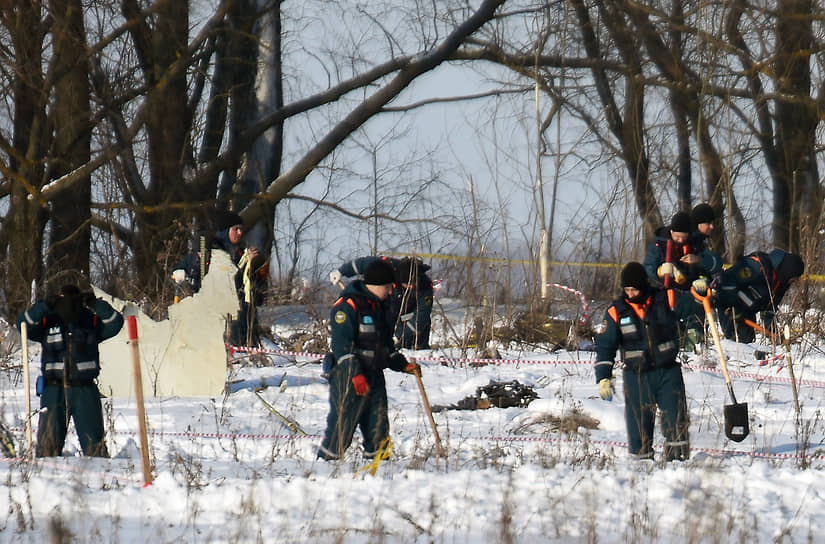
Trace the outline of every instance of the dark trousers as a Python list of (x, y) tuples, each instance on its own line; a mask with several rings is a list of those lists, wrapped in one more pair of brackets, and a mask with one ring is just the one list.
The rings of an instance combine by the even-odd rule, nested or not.
[(104, 439), (104, 425), (99, 390), (94, 383), (70, 386), (65, 390), (68, 394), (68, 405), (62, 384), (46, 384), (40, 398), (41, 410), (37, 432), (36, 457), (60, 456), (64, 447), (69, 417), (73, 419), (83, 453), (88, 456), (103, 457), (109, 456)]
[(407, 304), (402, 304), (394, 333), (399, 342), (400, 347), (408, 349), (430, 349), (429, 341), (431, 325), (432, 301), (432, 295), (425, 295), (417, 292), (407, 295), (415, 298)]
[(756, 315), (752, 313), (745, 314), (739, 311), (740, 318), (735, 320), (731, 318), (728, 311), (719, 311), (719, 321), (725, 338), (743, 343), (752, 343), (755, 339), (755, 332), (753, 328), (744, 323), (744, 319), (746, 318), (756, 322)]
[(690, 292), (681, 293), (676, 302), (674, 310), (679, 319), (679, 327), (680, 337), (683, 337), (686, 329), (696, 329), (700, 331), (704, 331), (705, 314), (702, 304), (694, 298)]
[(258, 344), (257, 323), (257, 308), (241, 300), (237, 319), (232, 321), (230, 325), (230, 333), (228, 341), (231, 345), (242, 346), (254, 346)]
[(371, 457), (375, 455), (385, 438), (389, 436), (388, 403), (383, 371), (367, 373), (370, 389), (369, 395), (357, 396), (351, 381), (353, 375), (348, 365), (339, 365), (330, 372), (330, 409), (327, 419), (327, 426), (324, 437), (318, 452), (318, 456), (327, 459), (340, 458), (351, 444), (356, 427), (360, 428), (363, 438), (363, 445), (366, 456)]
[(686, 460), (689, 456), (689, 421), (686, 400), (685, 388), (680, 366), (676, 365), (669, 368), (661, 368), (639, 373), (631, 370), (625, 370), (623, 374), (624, 380), (625, 414), (630, 453), (640, 458), (653, 458), (653, 438), (657, 406), (661, 413), (662, 433), (665, 439), (664, 456), (665, 460)]

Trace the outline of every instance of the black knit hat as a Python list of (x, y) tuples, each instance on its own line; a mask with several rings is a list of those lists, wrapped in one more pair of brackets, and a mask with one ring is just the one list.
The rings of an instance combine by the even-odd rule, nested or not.
[(233, 226), (238, 225), (243, 225), (243, 220), (239, 215), (230, 211), (222, 210), (215, 213), (215, 230), (218, 232), (228, 229)]
[(700, 203), (693, 208), (691, 212), (691, 218), (694, 225), (698, 225), (702, 223), (713, 223), (715, 219), (715, 213), (712, 207), (706, 203)]
[(777, 275), (781, 282), (788, 284), (787, 283), (792, 279), (800, 277), (804, 272), (804, 262), (800, 256), (792, 253), (787, 253), (777, 269)]
[(67, 296), (72, 296), (79, 295), (81, 292), (77, 285), (69, 283), (70, 284), (65, 284), (60, 287), (60, 295)]
[(398, 284), (404, 284), (404, 283), (413, 285), (417, 283), (418, 277), (419, 261), (416, 259), (404, 258), (397, 267), (396, 274), (396, 279)]
[(691, 218), (689, 214), (685, 212), (677, 212), (672, 218), (670, 226), (670, 230), (674, 232), (691, 233)]
[(385, 285), (394, 283), (395, 275), (394, 269), (388, 262), (379, 259), (371, 263), (366, 269), (364, 273), (364, 282), (369, 285)]
[(637, 262), (629, 262), (623, 267), (621, 274), (621, 287), (632, 287), (640, 290), (641, 291), (646, 291), (649, 286), (648, 277), (643, 265)]

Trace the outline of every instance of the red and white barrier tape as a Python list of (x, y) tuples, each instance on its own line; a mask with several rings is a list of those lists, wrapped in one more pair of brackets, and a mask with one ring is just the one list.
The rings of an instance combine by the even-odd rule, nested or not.
[[(500, 359), (480, 358), (416, 357), (416, 360), (441, 364), (467, 364), (471, 366), (512, 364), (517, 365), (592, 365), (594, 360), (556, 360), (534, 359)], [(231, 353), (240, 352), (272, 354), (321, 361), (325, 355), (312, 353), (237, 346), (225, 345)], [(760, 382), (769, 382), (791, 384), (791, 379), (787, 377), (764, 375), (734, 370), (729, 370), (730, 375), (749, 379)], [(795, 383), (816, 388), (825, 388), (825, 381), (798, 379)], [(721, 370), (698, 365), (682, 364), (683, 368), (721, 374)], [(780, 359), (784, 356), (780, 354), (759, 362), (759, 366), (765, 366), (765, 361), (775, 361)], [(779, 367), (776, 372), (780, 371), (785, 367)], [(617, 366), (622, 365), (618, 361)]]
[(236, 352), (242, 353), (265, 354), (281, 355), (288, 357), (296, 357), (306, 358), (312, 360), (322, 360), (325, 355), (323, 354), (316, 354), (304, 352), (300, 352), (253, 347), (243, 346), (235, 346), (227, 343), (225, 347), (233, 357)]
[[(321, 439), (321, 435), (299, 435), (287, 434), (279, 435), (240, 433), (214, 433), (150, 431), (151, 436), (160, 437), (247, 440), (290, 440)], [(689, 451), (707, 453), (713, 455), (738, 456), (768, 459), (788, 459), (825, 460), (825, 453), (807, 454), (733, 450), (719, 448), (691, 447)], [(565, 438), (557, 438), (539, 435), (505, 436), (484, 435), (480, 436), (460, 436), (460, 441), (474, 440), (495, 443), (531, 443), (572, 444), (582, 442)], [(8, 462), (29, 462), (54, 468), (85, 472), (85, 468), (65, 463), (50, 462), (43, 459), (32, 460), (24, 458), (4, 459)], [(627, 449), (628, 445), (626, 442), (608, 440), (596, 440), (588, 439), (586, 444), (598, 447), (613, 447)], [(114, 479), (126, 481), (133, 481), (127, 477), (120, 477), (97, 471), (101, 475)], [(137, 431), (115, 431), (114, 434), (135, 436)], [(662, 445), (654, 445), (654, 451), (662, 451)], [(22, 432), (22, 429), (10, 429), (16, 432)]]
[(590, 315), (589, 303), (583, 293), (577, 290), (567, 286), (561, 284), (555, 283), (549, 283), (548, 285), (552, 287), (560, 289), (578, 296), (581, 302), (583, 312), (581, 317), (579, 321), (580, 325), (585, 325), (589, 319)]
[(511, 360), (507, 359), (471, 358), (423, 357), (416, 357), (417, 361), (433, 362), (441, 364), (452, 364), (457, 363), (468, 364), (472, 366), (485, 365), (508, 364), (521, 365), (519, 364), (530, 365), (591, 365), (595, 362), (592, 360), (556, 360), (534, 359), (515, 359)]
[[(305, 435), (283, 434), (279, 435), (267, 434), (245, 433), (217, 433), (169, 431), (155, 431), (149, 430), (148, 435), (161, 438), (167, 437), (180, 438), (228, 439), (235, 440), (288, 440), (313, 438), (317, 439), (324, 438), (320, 435)], [(130, 436), (136, 436), (138, 431), (122, 431), (114, 430), (110, 434)], [(10, 428), (9, 431), (17, 433), (23, 433), (25, 429), (19, 428)]]
[[(825, 454), (814, 454), (804, 455), (792, 453), (778, 453), (755, 451), (732, 450), (700, 447), (691, 447), (690, 452), (700, 452), (717, 455), (736, 456), (743, 456), (770, 459), (792, 459), (825, 460)], [(554, 438), (542, 436), (509, 436), (505, 437), (483, 436), (475, 439), (493, 442), (529, 442), (552, 443), (571, 443), (575, 441), (562, 438)], [(587, 440), (588, 445), (628, 448), (628, 444), (623, 442), (604, 440)], [(654, 445), (653, 449), (660, 452), (664, 448), (660, 445)], [(473, 440), (473, 437), (462, 437), (461, 440)]]
[[(738, 371), (729, 369), (730, 376), (736, 376), (753, 380), (759, 382), (767, 382), (789, 384), (793, 381), (788, 377), (766, 375), (762, 375), (754, 373)], [(796, 382), (799, 385), (804, 385), (816, 388), (825, 388), (825, 381), (801, 379), (797, 379)], [(683, 365), (683, 367), (688, 368), (692, 370), (708, 372), (722, 375), (721, 369), (689, 365)]]

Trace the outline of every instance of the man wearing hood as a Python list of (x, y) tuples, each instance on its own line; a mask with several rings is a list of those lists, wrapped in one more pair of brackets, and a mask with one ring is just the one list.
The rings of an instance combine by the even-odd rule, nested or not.
[[(625, 416), (630, 455), (640, 459), (653, 459), (653, 439), (657, 407), (661, 413), (662, 434), (665, 438), (664, 457), (666, 461), (685, 460), (689, 457), (688, 416), (684, 381), (677, 358), (679, 342), (676, 316), (669, 306), (666, 292), (650, 285), (645, 268), (639, 262), (629, 262), (621, 272), (622, 297), (616, 300), (608, 307), (596, 341), (597, 362), (594, 367), (600, 396), (605, 400), (613, 400), (613, 370), (616, 353), (620, 350), (624, 362), (623, 379), (623, 390), (625, 405)], [(691, 296), (680, 292), (678, 296)]]
[(754, 252), (739, 258), (735, 264), (721, 273), (715, 283), (717, 285), (712, 303), (720, 312), (719, 320), (726, 338), (746, 343), (754, 342), (755, 330), (746, 322), (757, 323), (757, 314), (761, 314), (763, 326), (767, 328), (772, 324), (775, 311), (791, 285), (804, 274), (804, 262), (799, 255), (776, 249), (768, 253)]

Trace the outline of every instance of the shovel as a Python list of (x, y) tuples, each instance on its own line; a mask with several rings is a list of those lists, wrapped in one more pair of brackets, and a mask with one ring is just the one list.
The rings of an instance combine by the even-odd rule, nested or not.
[(711, 331), (719, 358), (720, 364), (727, 388), (733, 404), (723, 406), (725, 435), (729, 439), (736, 442), (742, 442), (749, 434), (749, 428), (748, 407), (747, 403), (738, 403), (733, 390), (724, 354), (722, 350), (719, 334), (713, 315), (710, 299), (712, 295), (712, 291), (709, 287), (705, 296), (700, 295), (695, 288), (691, 286), (692, 296), (702, 303), (706, 316), (708, 327)]
[[(446, 453), (442, 445), (433, 414), (420, 373), (416, 373), (415, 375), (422, 399), (423, 404), (429, 420), (434, 436), (436, 445), (438, 452), (441, 457), (446, 457)], [(410, 361), (415, 362), (415, 358), (411, 358)]]

